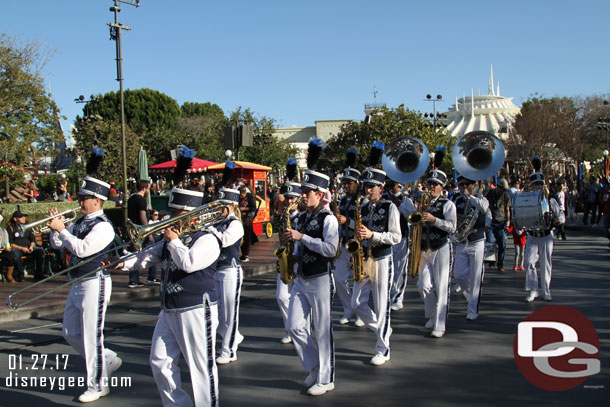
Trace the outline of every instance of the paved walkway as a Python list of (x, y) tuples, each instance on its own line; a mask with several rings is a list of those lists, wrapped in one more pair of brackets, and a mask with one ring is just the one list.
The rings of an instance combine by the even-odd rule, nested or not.
[[(7, 303), (8, 296), (17, 290), (33, 283), (32, 277), (28, 277), (23, 283), (0, 283), (0, 299), (2, 303), (0, 307), (0, 323), (19, 320), (57, 315), (63, 313), (65, 303), (70, 286), (65, 287), (43, 298), (16, 310), (11, 309)], [(277, 234), (271, 238), (259, 237), (259, 242), (255, 245), (251, 246), (250, 261), (243, 264), (246, 278), (275, 270), (275, 257), (273, 253), (277, 243)], [(158, 297), (159, 293), (159, 285), (147, 285), (137, 288), (128, 288), (128, 272), (120, 272), (112, 274), (113, 290), (110, 304), (120, 304), (139, 299)], [(46, 291), (60, 286), (69, 280), (64, 276), (59, 276), (12, 298), (11, 302), (15, 304), (26, 300)], [(140, 279), (143, 283), (147, 276), (140, 273)]]

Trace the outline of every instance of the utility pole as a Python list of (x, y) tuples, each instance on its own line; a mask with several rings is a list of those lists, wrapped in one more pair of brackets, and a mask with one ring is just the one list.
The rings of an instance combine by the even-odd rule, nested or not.
[(121, 37), (122, 30), (131, 30), (131, 27), (118, 23), (118, 13), (122, 10), (117, 3), (122, 3), (138, 7), (140, 1), (133, 2), (122, 0), (113, 0), (114, 6), (110, 7), (110, 11), (114, 13), (114, 23), (108, 23), (110, 30), (110, 39), (116, 41), (117, 82), (118, 80), (120, 87), (121, 140), (122, 148), (123, 180), (123, 226), (126, 226), (127, 214), (127, 207), (126, 203), (128, 198), (127, 181), (127, 168), (126, 145), (126, 136), (124, 110), (123, 78), (122, 73), (122, 60)]

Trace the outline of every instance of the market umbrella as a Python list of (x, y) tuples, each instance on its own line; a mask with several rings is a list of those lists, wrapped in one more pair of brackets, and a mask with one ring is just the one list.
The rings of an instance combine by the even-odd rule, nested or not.
[[(150, 181), (148, 170), (148, 163), (146, 151), (141, 147), (138, 154), (138, 166), (139, 180), (146, 180)], [(150, 208), (152, 207), (150, 193), (147, 196), (147, 207)]]

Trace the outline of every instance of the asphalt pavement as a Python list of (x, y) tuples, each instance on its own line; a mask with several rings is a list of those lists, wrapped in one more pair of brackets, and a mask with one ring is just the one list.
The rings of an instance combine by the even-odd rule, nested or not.
[[(302, 383), (307, 373), (301, 367), (293, 346), (279, 343), (284, 331), (275, 299), (275, 272), (249, 276), (245, 282), (242, 297), (240, 330), (245, 338), (238, 351), (238, 361), (220, 367), (220, 403), (224, 406), (297, 406), (301, 405), (326, 406), (490, 406), (539, 405), (552, 403), (557, 406), (606, 406), (609, 400), (610, 298), (609, 266), (610, 254), (607, 238), (571, 230), (566, 241), (556, 241), (553, 259), (552, 303), (537, 300), (530, 304), (524, 302), (524, 272), (486, 270), (479, 320), (466, 321), (466, 302), (461, 294), (452, 294), (446, 334), (442, 339), (432, 339), (424, 328), (423, 305), (413, 281), (408, 281), (405, 308), (392, 314), (391, 360), (383, 366), (374, 367), (367, 364), (374, 353), (375, 335), (364, 327), (334, 325), (336, 368), (335, 390), (320, 397), (307, 396)], [(69, 380), (84, 376), (84, 361), (61, 339), (61, 316), (47, 316), (0, 323), (0, 384), (2, 391), (0, 406), (70, 406), (80, 404), (75, 400), (84, 388), (69, 385)], [(550, 304), (570, 306), (585, 314), (593, 324), (599, 336), (601, 372), (588, 378), (584, 383), (571, 390), (555, 392), (539, 389), (526, 380), (518, 369), (513, 356), (513, 344), (518, 324), (532, 312)], [(91, 404), (97, 406), (125, 405), (132, 406), (161, 405), (148, 362), (150, 343), (158, 311), (158, 299), (144, 298), (110, 306), (107, 315), (105, 343), (123, 358), (123, 366), (114, 374), (117, 381), (110, 395)], [(16, 377), (46, 377), (45, 385), (22, 387)], [(183, 384), (190, 392), (190, 380), (187, 367), (181, 362)], [(334, 322), (342, 315), (337, 298), (333, 312)], [(510, 240), (505, 265), (512, 264), (513, 249)]]

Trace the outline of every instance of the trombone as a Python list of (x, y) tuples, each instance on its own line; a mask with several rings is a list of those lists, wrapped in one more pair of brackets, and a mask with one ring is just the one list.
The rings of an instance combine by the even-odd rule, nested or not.
[[(30, 223), (23, 225), (22, 230), (26, 231), (30, 229), (36, 234), (41, 233), (46, 233), (50, 232), (50, 228), (46, 224), (53, 219), (59, 217), (64, 216), (63, 224), (66, 225), (71, 222), (75, 220), (77, 216), (77, 211), (81, 209), (79, 205), (78, 207), (64, 211), (64, 212)], [(72, 216), (68, 217), (64, 217), (69, 214), (72, 213)]]
[(222, 214), (225, 204), (218, 200), (194, 209), (185, 213), (154, 224), (141, 226), (128, 223), (128, 231), (131, 241), (128, 241), (118, 246), (110, 248), (92, 256), (88, 259), (83, 261), (44, 279), (22, 288), (12, 293), (8, 297), (8, 305), (15, 310), (21, 307), (46, 296), (76, 282), (80, 281), (108, 268), (115, 266), (136, 255), (137, 253), (130, 253), (118, 258), (110, 263), (99, 267), (77, 278), (70, 280), (59, 286), (49, 290), (23, 302), (15, 304), (11, 301), (12, 297), (48, 281), (56, 277), (67, 273), (89, 262), (114, 251), (118, 251), (123, 248), (131, 244), (136, 248), (138, 252), (142, 249), (144, 239), (152, 234), (169, 227), (177, 228), (180, 237), (184, 234), (206, 229), (217, 224), (223, 220)]

